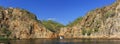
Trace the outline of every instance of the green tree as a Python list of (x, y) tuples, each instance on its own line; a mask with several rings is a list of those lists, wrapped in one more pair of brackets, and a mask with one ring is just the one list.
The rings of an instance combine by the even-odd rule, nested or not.
[(52, 20), (42, 20), (42, 24), (49, 30), (53, 32), (58, 32), (62, 26), (63, 28), (64, 26), (64, 25)]

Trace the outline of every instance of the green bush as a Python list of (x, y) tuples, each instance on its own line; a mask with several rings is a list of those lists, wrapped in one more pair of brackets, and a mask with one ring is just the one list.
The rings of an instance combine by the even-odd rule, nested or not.
[(11, 33), (4, 24), (1, 29), (1, 31), (3, 34), (7, 34), (5, 36), (9, 37), (9, 36)]
[(113, 11), (109, 11), (105, 13), (105, 18), (111, 17), (116, 13)]
[(8, 38), (3, 37), (5, 36), (0, 36), (0, 40), (3, 40)]
[(59, 23), (55, 21), (49, 20), (43, 20), (42, 23), (47, 29), (53, 32), (58, 32), (62, 26), (63, 28), (64, 26), (64, 25)]
[(92, 31), (90, 28), (88, 31), (87, 29), (87, 34), (88, 36), (91, 35)]
[(98, 32), (98, 28), (96, 28), (98, 27), (94, 28), (94, 32)]
[(22, 9), (21, 12), (25, 13), (22, 15), (25, 15), (32, 19), (37, 20), (37, 18), (33, 13), (26, 11), (28, 10)]
[(82, 35), (85, 35), (86, 34), (86, 30), (84, 29), (82, 29)]
[(87, 29), (87, 31), (84, 27), (82, 30), (82, 35), (86, 35), (87, 33), (88, 36), (91, 35), (92, 31), (91, 29)]

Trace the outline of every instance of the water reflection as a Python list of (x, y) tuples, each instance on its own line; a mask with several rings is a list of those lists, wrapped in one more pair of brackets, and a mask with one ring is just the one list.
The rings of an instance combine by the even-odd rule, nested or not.
[(34, 39), (30, 40), (0, 40), (0, 44), (119, 44), (120, 42), (120, 40), (107, 40), (93, 39)]

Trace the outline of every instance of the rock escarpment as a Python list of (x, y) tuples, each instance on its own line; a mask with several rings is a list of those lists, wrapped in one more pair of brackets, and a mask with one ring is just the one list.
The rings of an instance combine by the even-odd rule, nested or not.
[(60, 26), (54, 25), (56, 26), (52, 26), (53, 28), (51, 29), (51, 24), (50, 26), (49, 26), (45, 23), (47, 26), (45, 27), (41, 21), (37, 20), (36, 16), (33, 16), (35, 15), (25, 10), (16, 8), (4, 8), (0, 7), (0, 38), (4, 38), (17, 39), (27, 39), (42, 38), (56, 38), (60, 36), (64, 36), (64, 38), (120, 38), (119, 35), (120, 37), (120, 0), (117, 0), (116, 2), (109, 6), (108, 6), (101, 8), (96, 9), (89, 12), (88, 12), (86, 16), (82, 17), (82, 21), (80, 18), (80, 21), (76, 23), (75, 24), (75, 25), (69, 27), (69, 26), (61, 28), (59, 32), (58, 30), (57, 33), (51, 31), (46, 28), (47, 27), (49, 27), (52, 31), (54, 28), (55, 30)]
[[(71, 27), (69, 27), (61, 28), (60, 34), (58, 35), (63, 36), (67, 38), (120, 38), (119, 35), (120, 37), (120, 1), (118, 0), (116, 2), (109, 6), (108, 6), (101, 8), (96, 9), (87, 13), (87, 15), (83, 17), (82, 22), (81, 20), (78, 24)], [(66, 31), (63, 31), (64, 30)]]
[(51, 37), (53, 33), (48, 30), (43, 26), (41, 22), (37, 20), (36, 16), (35, 16), (31, 13), (25, 10), (16, 8), (10, 8), (12, 7), (8, 8), (2, 8), (1, 6), (0, 11), (0, 37), (8, 38), (15, 39), (23, 39), (38, 38), (51, 38)]

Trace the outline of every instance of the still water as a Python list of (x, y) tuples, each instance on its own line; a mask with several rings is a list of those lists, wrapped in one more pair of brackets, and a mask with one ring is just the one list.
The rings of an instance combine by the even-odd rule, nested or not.
[(0, 40), (0, 44), (120, 44), (120, 40), (115, 40), (103, 39), (105, 40), (101, 39), (61, 39), (63, 40), (57, 39), (35, 39), (31, 40)]

